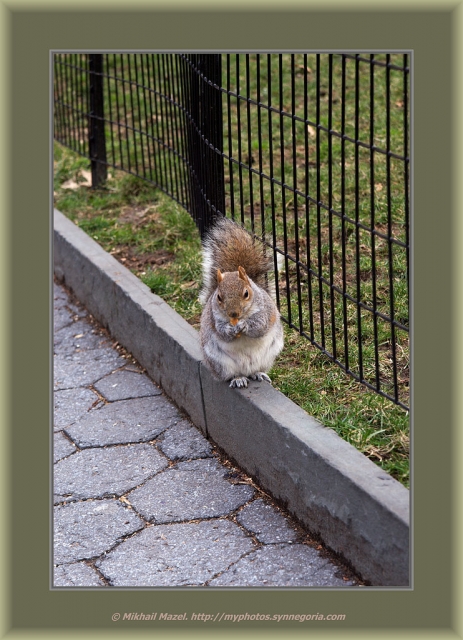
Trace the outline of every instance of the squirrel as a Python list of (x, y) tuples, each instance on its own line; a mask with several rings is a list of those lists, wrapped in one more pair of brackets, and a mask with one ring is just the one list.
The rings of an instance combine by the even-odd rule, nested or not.
[(204, 305), (200, 323), (200, 342), (205, 362), (219, 380), (230, 381), (229, 387), (247, 387), (248, 379), (271, 382), (267, 373), (283, 346), (283, 330), (278, 309), (268, 290), (268, 273), (271, 268), (271, 262), (265, 255), (262, 246), (258, 247), (250, 234), (236, 223), (226, 218), (218, 218), (203, 242), (203, 286), (198, 300)]

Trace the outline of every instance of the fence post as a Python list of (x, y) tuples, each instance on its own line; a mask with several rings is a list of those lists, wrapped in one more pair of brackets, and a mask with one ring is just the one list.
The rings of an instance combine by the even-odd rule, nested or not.
[[(202, 126), (209, 141), (213, 145), (214, 149), (207, 148), (206, 152), (209, 158), (210, 172), (206, 173), (208, 192), (212, 206), (207, 208), (207, 217), (205, 221), (207, 229), (212, 223), (215, 216), (225, 214), (225, 197), (223, 151), (223, 125), (222, 92), (205, 81), (202, 84), (202, 98), (203, 104), (201, 112), (203, 121)], [(220, 87), (222, 78), (221, 59), (221, 54), (207, 54), (203, 56), (204, 74), (208, 81)]]
[[(190, 127), (189, 146), (190, 161), (193, 171), (191, 176), (192, 186), (194, 217), (202, 238), (217, 215), (224, 215), (225, 209), (225, 195), (223, 155), (223, 126), (222, 95), (220, 90), (214, 87), (210, 83), (221, 86), (221, 54), (197, 54), (190, 56), (189, 109), (190, 115), (194, 124)], [(199, 131), (199, 139), (195, 129), (195, 125)]]
[(103, 54), (89, 54), (89, 99), (90, 103), (89, 124), (89, 148), (91, 164), (92, 188), (97, 188), (106, 182), (107, 176), (107, 164), (105, 134), (104, 109), (103, 82)]

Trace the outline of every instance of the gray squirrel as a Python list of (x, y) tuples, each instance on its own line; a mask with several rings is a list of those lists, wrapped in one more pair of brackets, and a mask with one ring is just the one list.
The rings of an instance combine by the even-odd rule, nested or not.
[(268, 291), (267, 276), (272, 264), (264, 253), (262, 246), (258, 246), (251, 235), (239, 225), (226, 218), (218, 218), (203, 243), (203, 286), (198, 300), (204, 305), (200, 323), (200, 341), (205, 362), (219, 380), (230, 381), (230, 387), (247, 387), (248, 379), (271, 382), (266, 372), (271, 368), (275, 359), (283, 347), (283, 330), (278, 309)]

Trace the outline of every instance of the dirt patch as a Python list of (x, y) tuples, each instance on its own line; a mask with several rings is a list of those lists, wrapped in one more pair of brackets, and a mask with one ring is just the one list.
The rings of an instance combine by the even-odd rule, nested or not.
[(145, 271), (148, 266), (161, 266), (173, 261), (175, 257), (175, 254), (164, 249), (160, 249), (152, 253), (140, 254), (130, 247), (124, 246), (113, 249), (111, 253), (115, 258), (125, 266), (132, 270), (139, 272)]
[(117, 221), (123, 224), (130, 224), (136, 227), (140, 227), (144, 225), (149, 221), (152, 221), (156, 219), (158, 215), (154, 205), (139, 205), (135, 206), (127, 206), (122, 209)]

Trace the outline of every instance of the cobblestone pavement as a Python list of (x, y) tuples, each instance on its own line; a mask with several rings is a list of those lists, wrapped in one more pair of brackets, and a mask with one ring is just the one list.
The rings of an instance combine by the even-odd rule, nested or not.
[(178, 410), (132, 358), (103, 331), (83, 307), (61, 286), (54, 283), (54, 559), (53, 586), (58, 587), (143, 587), (177, 586), (246, 587), (343, 587), (357, 585), (356, 579), (314, 541), (242, 472), (225, 459)]

